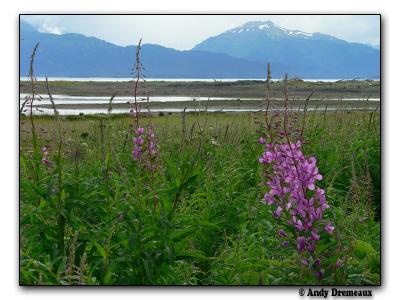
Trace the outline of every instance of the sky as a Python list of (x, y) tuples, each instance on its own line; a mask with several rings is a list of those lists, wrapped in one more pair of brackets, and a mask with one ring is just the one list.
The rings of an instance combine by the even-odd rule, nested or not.
[(286, 29), (299, 30), (310, 33), (317, 32), (328, 34), (347, 41), (368, 44), (376, 46), (380, 44), (380, 20), (379, 15), (247, 15), (204, 15), (200, 16), (192, 15), (86, 15), (36, 15), (34, 16), (22, 16), (21, 18), (33, 25), (41, 32), (48, 32), (56, 34), (71, 33), (78, 33), (99, 38), (115, 44), (123, 46), (136, 44), (142, 38), (142, 44), (156, 44), (180, 50), (186, 50), (190, 49), (210, 36), (214, 36), (250, 21), (257, 21), (269, 20)]

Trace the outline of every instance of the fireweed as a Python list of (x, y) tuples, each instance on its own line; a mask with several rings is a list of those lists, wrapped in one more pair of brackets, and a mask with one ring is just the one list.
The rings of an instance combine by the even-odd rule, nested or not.
[(133, 160), (141, 162), (146, 166), (146, 168), (154, 172), (157, 166), (156, 163), (157, 162), (158, 150), (153, 129), (150, 123), (148, 127), (146, 132), (145, 128), (141, 127), (137, 128), (135, 132), (135, 136), (132, 141), (133, 141), (133, 147), (132, 154)]
[(50, 164), (50, 161), (48, 159), (48, 151), (47, 146), (46, 148), (45, 146), (41, 148), (42, 156), (41, 163), (46, 165)]
[(140, 160), (142, 156), (143, 146), (144, 140), (143, 135), (144, 137), (144, 128), (140, 127), (136, 129), (135, 134), (136, 134), (132, 141), (133, 141), (134, 147), (132, 151), (132, 155), (134, 160)]
[(269, 189), (264, 196), (266, 203), (272, 207), (272, 211), (273, 217), (281, 222), (284, 227), (288, 228), (291, 233), (288, 233), (281, 229), (276, 233), (281, 241), (281, 247), (287, 247), (290, 245), (296, 245), (296, 249), (301, 255), (301, 263), (306, 266), (311, 265), (316, 269), (315, 276), (321, 281), (323, 274), (323, 270), (320, 266), (320, 261), (315, 254), (316, 245), (320, 237), (321, 230), (324, 230), (331, 235), (335, 229), (329, 220), (323, 220), (324, 211), (329, 208), (326, 199), (324, 190), (316, 186), (316, 182), (322, 179), (322, 176), (318, 170), (315, 157), (305, 157), (301, 150), (301, 142), (291, 143), (267, 143), (265, 139), (261, 137), (258, 142), (265, 146), (265, 151), (259, 159), (260, 163), (266, 165), (265, 172), (267, 182), (266, 183)]

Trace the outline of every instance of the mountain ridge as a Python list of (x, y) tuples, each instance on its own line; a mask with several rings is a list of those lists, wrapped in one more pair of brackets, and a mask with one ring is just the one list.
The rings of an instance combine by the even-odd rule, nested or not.
[[(142, 46), (141, 56), (147, 77), (168, 78), (265, 78), (266, 63), (271, 62), (273, 78), (280, 78), (287, 72), (291, 77), (312, 78), (378, 78), (380, 71), (379, 58), (380, 52), (364, 45), (351, 43), (320, 33), (308, 33), (297, 30), (288, 30), (276, 25), (270, 21), (251, 21), (205, 40), (189, 50), (182, 51), (155, 44), (146, 44)], [(97, 38), (75, 33), (56, 34), (40, 32), (24, 20), (20, 22), (20, 75), (25, 77), (28, 71), (30, 54), (36, 42), (40, 43), (35, 63), (35, 75), (40, 76), (63, 77), (130, 77), (133, 66), (136, 46), (119, 46)]]
[(345, 77), (366, 77), (375, 78), (379, 76), (380, 70), (380, 51), (359, 43), (350, 43), (332, 36), (320, 33), (307, 33), (302, 31), (285, 29), (269, 21), (252, 21), (226, 31), (218, 35), (209, 38), (196, 45), (193, 50), (227, 54), (237, 58), (241, 58), (251, 61), (267, 61), (284, 68), (286, 72), (295, 76), (304, 78), (313, 71), (322, 75)]
[[(35, 76), (68, 77), (130, 77), (134, 66), (136, 46), (119, 46), (94, 37), (87, 37), (81, 34), (69, 33), (59, 35), (57, 34), (26, 31), (21, 26), (20, 59), (20, 76), (26, 76), (29, 71), (29, 64), (30, 54), (36, 42), (40, 43), (35, 60)], [(200, 51), (181, 51), (153, 44), (144, 44), (141, 48), (141, 59), (145, 69), (146, 77), (175, 78), (185, 77), (190, 78), (204, 77), (209, 78), (222, 78), (233, 76), (240, 78), (255, 76), (263, 77), (263, 64), (251, 62), (235, 58), (225, 54), (207, 53)]]

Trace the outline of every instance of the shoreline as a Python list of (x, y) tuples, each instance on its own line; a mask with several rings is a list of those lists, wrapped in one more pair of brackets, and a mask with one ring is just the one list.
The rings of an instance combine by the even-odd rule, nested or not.
[[(160, 81), (140, 82), (137, 97), (144, 97), (175, 96), (198, 97), (241, 98), (257, 98), (264, 99), (266, 94), (266, 82), (261, 80), (256, 81), (214, 82), (190, 81)], [(364, 80), (357, 80), (330, 82), (310, 82), (293, 79), (288, 81), (286, 86), (289, 99), (294, 98), (307, 98), (312, 92), (315, 99), (329, 98), (330, 99), (351, 98), (355, 99), (376, 98), (380, 98), (380, 81)], [(49, 87), (52, 94), (75, 96), (101, 96), (110, 97), (115, 94), (118, 96), (128, 96), (133, 97), (133, 82), (106, 82), (84, 81), (49, 81)], [(270, 97), (278, 99), (282, 98), (284, 86), (283, 81), (272, 81), (270, 85)], [(43, 81), (35, 81), (35, 88), (36, 92), (42, 95), (47, 95), (45, 84)], [(20, 93), (30, 93), (30, 81), (20, 81)]]
[[(142, 114), (173, 114), (186, 112), (187, 113), (199, 113), (216, 112), (229, 113), (256, 112), (265, 111), (266, 104), (265, 100), (251, 100), (241, 101), (219, 100), (213, 101), (208, 101), (153, 102), (138, 103), (139, 112)], [(306, 106), (307, 111), (321, 112), (334, 111), (372, 111), (380, 108), (380, 101), (371, 101), (349, 100), (345, 101), (329, 100), (318, 100), (320, 101), (310, 100), (307, 104), (305, 100), (296, 101), (290, 100), (288, 109), (294, 111), (303, 112)], [(72, 115), (121, 114), (129, 114), (133, 107), (132, 104), (124, 103), (111, 104), (111, 110), (109, 111), (109, 105), (102, 103), (95, 103), (91, 104), (55, 104), (60, 115)], [(54, 115), (52, 105), (48, 104), (42, 105), (35, 105), (34, 115)], [(284, 103), (282, 100), (270, 101), (269, 111), (281, 111), (285, 110)], [(29, 108), (24, 110), (24, 114), (29, 115)]]
[[(178, 113), (186, 109), (187, 112), (221, 111), (228, 112), (253, 112), (265, 110), (266, 102), (265, 98), (267, 87), (265, 81), (208, 82), (195, 81), (191, 82), (153, 81), (140, 84), (137, 96), (137, 101), (141, 114), (150, 111), (154, 113)], [(307, 98), (311, 97), (306, 106), (308, 110), (373, 110), (380, 105), (380, 82), (367, 80), (361, 81), (315, 82), (307, 82), (300, 80), (289, 80), (286, 86), (290, 109), (303, 110)], [(110, 97), (116, 93), (115, 102), (111, 103), (111, 114), (128, 113), (134, 104), (133, 87), (133, 82), (56, 81), (50, 81), (49, 86), (57, 108), (62, 115), (97, 114), (107, 113)], [(35, 81), (35, 92), (41, 96), (41, 101), (34, 101), (35, 114), (52, 114), (53, 110), (48, 97), (44, 81)], [(283, 97), (285, 86), (282, 82), (273, 81), (270, 85), (271, 108), (279, 110), (284, 106)], [(25, 96), (29, 95), (30, 82), (24, 80), (20, 85), (20, 106)], [(23, 112), (27, 113), (26, 107)]]
[[(142, 111), (148, 109), (156, 111), (159, 109), (177, 109), (206, 110), (208, 109), (213, 110), (223, 108), (228, 109), (258, 109), (262, 110), (265, 109), (265, 100), (214, 100), (206, 101), (202, 100), (198, 101), (187, 101), (151, 102), (137, 102), (138, 106)], [(309, 100), (307, 107), (310, 109), (323, 106), (332, 107), (336, 108), (341, 107), (356, 108), (375, 107), (380, 104), (380, 101), (354, 100), (348, 100), (344, 101), (336, 100)], [(56, 104), (56, 108), (63, 109), (107, 109), (110, 105), (105, 103), (81, 104)], [(125, 109), (129, 110), (132, 106), (132, 102), (128, 103), (112, 103), (111, 106), (114, 109)], [(289, 106), (292, 108), (302, 107), (306, 104), (306, 100), (289, 100)], [(280, 100), (271, 100), (271, 107), (278, 109), (284, 107), (284, 101)], [(52, 104), (45, 104), (43, 105), (35, 105), (35, 107), (52, 109)]]

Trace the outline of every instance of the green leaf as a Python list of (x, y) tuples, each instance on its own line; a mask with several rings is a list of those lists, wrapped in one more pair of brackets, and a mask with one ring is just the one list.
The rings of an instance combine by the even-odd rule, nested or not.
[(61, 262), (59, 266), (58, 267), (57, 271), (57, 275), (60, 276), (65, 272), (67, 257), (64, 257)]
[(316, 250), (316, 254), (319, 255), (328, 249), (332, 247), (337, 245), (337, 241), (335, 240), (333, 240), (327, 243), (318, 245)]
[(195, 231), (195, 227), (188, 227), (181, 230), (176, 231), (171, 234), (171, 238), (174, 242), (178, 242), (182, 240), (186, 237), (190, 235)]
[(181, 258), (193, 258), (201, 260), (210, 260), (210, 258), (205, 256), (203, 252), (199, 251), (195, 252), (188, 252), (184, 251), (186, 252), (181, 252), (176, 255), (178, 259)]
[(367, 267), (373, 272), (375, 273), (379, 272), (380, 266), (380, 262), (379, 255), (376, 253), (371, 253), (364, 257), (363, 264)]
[(136, 245), (137, 241), (137, 238), (136, 233), (132, 232), (129, 237), (129, 242), (128, 242), (130, 249), (134, 249)]
[(362, 259), (368, 255), (375, 255), (376, 253), (375, 249), (368, 243), (360, 240), (354, 240), (352, 243), (353, 249), (353, 253), (357, 258)]
[(35, 192), (39, 195), (44, 198), (46, 195), (46, 190), (43, 188), (33, 183), (31, 184), (30, 185)]
[(95, 243), (96, 249), (97, 247), (97, 252), (103, 257), (104, 261), (107, 261), (107, 254), (105, 249), (104, 248), (104, 247), (97, 243)]
[(219, 229), (220, 227), (217, 225), (213, 223), (206, 221), (197, 221), (196, 224), (200, 226), (203, 226), (215, 229)]

